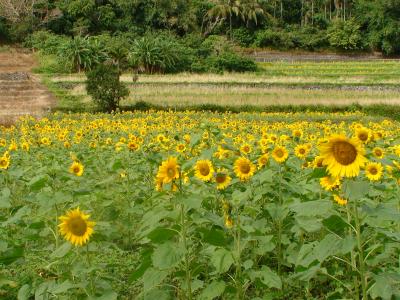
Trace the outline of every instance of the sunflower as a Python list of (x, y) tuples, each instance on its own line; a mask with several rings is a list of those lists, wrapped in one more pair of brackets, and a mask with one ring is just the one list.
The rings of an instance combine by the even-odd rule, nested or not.
[(324, 158), (320, 156), (319, 156), (315, 157), (315, 158), (313, 162), (313, 167), (316, 168), (320, 168), (324, 167), (323, 162)]
[(376, 163), (372, 162), (367, 164), (365, 169), (366, 177), (371, 181), (378, 181), (382, 177), (383, 171), (383, 167), (380, 163)]
[(175, 157), (169, 157), (166, 161), (162, 162), (161, 166), (159, 168), (157, 176), (157, 180), (161, 180), (162, 178), (162, 183), (165, 184), (169, 183), (176, 179), (178, 179), (180, 175), (179, 172), (179, 166)]
[(335, 194), (332, 196), (334, 197), (334, 201), (340, 205), (343, 206), (344, 206), (349, 202), (346, 199), (342, 198), (339, 196)]
[(364, 149), (361, 143), (356, 138), (349, 139), (342, 135), (334, 135), (330, 137), (328, 142), (319, 146), (321, 158), (323, 156), (323, 165), (326, 165), (329, 173), (334, 177), (354, 177), (358, 175), (361, 167), (363, 167), (366, 161), (364, 154)]
[(336, 177), (327, 176), (320, 179), (320, 184), (326, 191), (330, 191), (340, 186), (340, 179)]
[(10, 164), (10, 158), (3, 155), (4, 156), (0, 157), (0, 169), (8, 169), (8, 168)]
[(382, 148), (376, 147), (372, 150), (374, 156), (377, 158), (381, 159), (384, 158), (384, 150)]
[(298, 139), (302, 137), (303, 135), (303, 131), (299, 129), (296, 129), (292, 131), (292, 135), (293, 137)]
[(140, 148), (139, 144), (135, 141), (134, 140), (130, 140), (127, 145), (128, 149), (132, 151), (135, 151), (139, 149)]
[(281, 163), (283, 163), (288, 157), (288, 152), (285, 147), (279, 146), (277, 146), (272, 152), (272, 156), (276, 162)]
[(245, 181), (249, 179), (249, 178), (253, 176), (256, 169), (256, 167), (249, 159), (242, 157), (240, 157), (235, 161), (234, 166), (234, 171), (237, 177), (239, 177), (241, 181)]
[(298, 158), (302, 159), (306, 159), (305, 158), (307, 155), (309, 151), (309, 149), (308, 145), (297, 145), (295, 148), (295, 154)]
[(252, 148), (249, 144), (245, 144), (240, 147), (240, 152), (244, 154), (248, 154), (252, 152)]
[(70, 167), (69, 169), (70, 173), (75, 174), (77, 176), (82, 176), (84, 170), (84, 166), (79, 162), (78, 161), (74, 161)]
[(371, 139), (372, 135), (370, 130), (369, 129), (364, 127), (361, 127), (356, 129), (355, 134), (356, 138), (363, 143), (368, 143)]
[(265, 166), (268, 162), (269, 158), (269, 154), (265, 153), (267, 154), (264, 154), (258, 158), (258, 168), (260, 169)]
[(182, 143), (179, 143), (176, 147), (176, 151), (180, 153), (182, 153), (186, 151), (186, 145)]
[(80, 211), (79, 207), (74, 210), (71, 210), (66, 213), (67, 214), (58, 218), (62, 223), (58, 225), (60, 232), (64, 237), (67, 241), (71, 242), (74, 246), (81, 246), (87, 242), (93, 233), (93, 228), (96, 222), (88, 221), (90, 216)]
[(195, 172), (195, 176), (201, 180), (207, 182), (211, 180), (214, 172), (214, 169), (210, 160), (199, 160), (198, 162), (197, 160), (195, 167), (194, 166)]
[(226, 188), (230, 183), (231, 182), (231, 178), (226, 172), (226, 170), (222, 169), (220, 169), (216, 172), (215, 177), (215, 181), (217, 184), (217, 188), (218, 190), (222, 190)]
[(225, 215), (224, 218), (225, 227), (229, 229), (231, 229), (233, 226), (233, 222), (232, 218), (228, 215)]

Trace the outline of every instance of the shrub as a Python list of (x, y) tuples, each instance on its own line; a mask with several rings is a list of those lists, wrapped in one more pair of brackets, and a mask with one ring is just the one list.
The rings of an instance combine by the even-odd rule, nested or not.
[(327, 34), (331, 46), (341, 50), (361, 50), (365, 48), (364, 43), (363, 45), (363, 40), (360, 29), (360, 25), (356, 23), (357, 22), (353, 19), (346, 21), (335, 21), (328, 29), (328, 34)]
[(59, 35), (47, 31), (41, 30), (43, 31), (36, 31), (25, 40), (25, 46), (38, 50), (47, 55), (57, 54), (60, 48), (64, 45), (70, 41), (70, 38)]
[(244, 28), (237, 28), (239, 29), (234, 29), (232, 33), (233, 39), (236, 42), (240, 45), (244, 47), (247, 47), (254, 43), (255, 38), (254, 33), (249, 30), (250, 29)]
[(108, 58), (104, 45), (98, 40), (96, 38), (82, 37), (76, 36), (74, 39), (70, 40), (63, 44), (61, 46), (58, 50), (58, 55), (62, 58), (66, 65), (71, 66), (74, 71), (91, 70), (95, 66), (107, 60)]
[(289, 33), (281, 30), (267, 29), (269, 30), (259, 31), (257, 34), (255, 40), (254, 45), (258, 47), (268, 47), (278, 49), (289, 49), (294, 47), (294, 42), (293, 44), (292, 35)]
[(213, 55), (204, 60), (204, 64), (207, 68), (207, 71), (221, 73), (225, 71), (232, 72), (252, 72), (257, 70), (257, 66), (255, 62), (251, 59), (247, 57), (238, 54), (234, 52), (226, 51), (218, 55)]
[(125, 85), (120, 82), (120, 74), (118, 69), (115, 65), (105, 64), (100, 64), (87, 73), (87, 81), (86, 86), (87, 92), (94, 100), (101, 110), (110, 112), (116, 110), (119, 106), (120, 100), (129, 95), (129, 91)]

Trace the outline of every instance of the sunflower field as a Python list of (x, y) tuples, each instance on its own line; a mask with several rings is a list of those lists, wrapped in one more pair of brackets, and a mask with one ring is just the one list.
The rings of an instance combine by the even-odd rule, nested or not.
[(0, 299), (254, 299), (400, 299), (400, 123), (387, 119), (372, 119), (360, 113), (334, 114), (255, 113), (167, 112), (148, 111), (113, 114), (54, 114), (39, 120), (26, 116), (13, 126), (0, 128)]

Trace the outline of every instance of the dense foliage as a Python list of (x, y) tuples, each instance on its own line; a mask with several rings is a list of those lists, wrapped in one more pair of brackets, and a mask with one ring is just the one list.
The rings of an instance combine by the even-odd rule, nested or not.
[[(123, 33), (133, 39), (150, 32), (165, 30), (184, 38), (189, 34), (197, 34), (205, 37), (211, 34), (222, 34), (245, 46), (258, 46), (285, 49), (299, 48), (309, 50), (328, 48), (344, 50), (378, 50), (388, 55), (400, 53), (400, 0), (275, 0), (271, 1), (257, 0), (175, 0), (171, 1), (147, 0), (130, 1), (126, 0), (109, 1), (79, 0), (70, 1), (62, 0), (32, 0), (28, 1), (16, 0), (14, 5), (7, 1), (0, 1), (0, 29), (1, 39), (22, 40), (32, 32), (45, 29), (57, 34), (71, 36), (101, 35), (106, 33), (112, 36), (119, 36)], [(330, 39), (324, 39), (329, 31)], [(343, 37), (344, 42), (336, 40)]]
[(129, 95), (129, 91), (125, 85), (120, 82), (120, 73), (117, 67), (113, 65), (109, 64), (97, 64), (92, 70), (87, 73), (87, 79), (86, 88), (88, 95), (90, 95), (100, 108), (104, 111), (110, 112), (114, 111), (119, 107), (119, 103), (121, 99)]
[(369, 121), (360, 113), (334, 114), (315, 113), (297, 114), (182, 112), (139, 112), (110, 115), (72, 114), (55, 114), (40, 120), (28, 117), (12, 127), (0, 129), (0, 294), (2, 299), (177, 299), (395, 299), (400, 297), (398, 263), (399, 254), (400, 128), (397, 122), (386, 120)]

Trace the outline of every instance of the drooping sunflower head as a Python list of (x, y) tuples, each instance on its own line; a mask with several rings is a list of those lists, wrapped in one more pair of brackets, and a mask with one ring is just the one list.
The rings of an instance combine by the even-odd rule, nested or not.
[(210, 160), (200, 160), (198, 161), (197, 161), (194, 170), (195, 168), (195, 176), (201, 180), (206, 182), (211, 180), (213, 176), (214, 172), (214, 169)]
[(334, 197), (334, 201), (338, 204), (342, 206), (343, 206), (347, 205), (348, 201), (345, 199), (335, 194), (332, 196)]
[(162, 178), (162, 182), (165, 184), (169, 183), (176, 179), (178, 179), (180, 175), (179, 172), (179, 166), (177, 160), (177, 158), (173, 157), (169, 157), (166, 161), (162, 162), (161, 166), (159, 168), (157, 176), (158, 178)]
[(283, 163), (288, 157), (288, 152), (286, 148), (282, 146), (276, 146), (272, 152), (272, 156), (276, 162), (281, 163)]
[(315, 158), (313, 162), (313, 167), (316, 168), (320, 168), (324, 167), (323, 162), (324, 158), (320, 156), (319, 156), (315, 157)]
[(356, 139), (349, 139), (343, 135), (333, 135), (328, 142), (319, 146), (320, 151), (320, 155), (323, 159), (323, 163), (327, 168), (328, 172), (334, 177), (354, 177), (358, 175), (361, 167), (365, 166), (366, 159), (364, 156), (364, 149), (361, 143)]
[(83, 175), (84, 167), (80, 162), (76, 161), (74, 161), (71, 165), (69, 170), (70, 172), (71, 173), (77, 176), (81, 176)]
[(336, 177), (327, 176), (320, 179), (320, 184), (326, 191), (330, 191), (340, 186), (340, 179)]
[(249, 179), (249, 178), (253, 176), (256, 168), (254, 164), (248, 159), (244, 157), (240, 157), (235, 161), (234, 166), (234, 171), (236, 175), (241, 181), (245, 181)]
[(369, 163), (368, 163), (365, 169), (365, 173), (367, 178), (371, 181), (377, 181), (381, 179), (383, 172), (383, 167), (380, 163), (376, 163), (373, 162)]
[(226, 170), (222, 169), (218, 169), (215, 175), (215, 181), (217, 184), (217, 188), (218, 190), (222, 190), (226, 188), (230, 183), (231, 181), (231, 177), (228, 175)]
[(74, 246), (81, 246), (85, 244), (93, 233), (93, 227), (94, 229), (95, 222), (88, 220), (90, 216), (84, 213), (78, 208), (68, 211), (65, 216), (58, 217), (61, 222), (58, 226), (61, 233), (67, 241), (71, 242)]
[(261, 168), (268, 164), (269, 159), (269, 155), (270, 154), (266, 153), (264, 154), (258, 158), (258, 168)]

